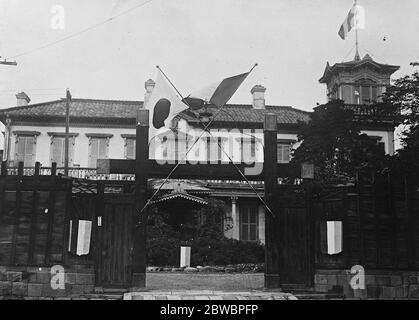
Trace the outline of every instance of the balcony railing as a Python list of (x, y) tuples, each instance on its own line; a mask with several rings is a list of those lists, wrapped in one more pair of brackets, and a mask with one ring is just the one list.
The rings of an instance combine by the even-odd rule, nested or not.
[(362, 118), (368, 117), (372, 119), (394, 120), (393, 121), (397, 120), (400, 115), (399, 109), (385, 106), (381, 104), (369, 104), (371, 105), (363, 104), (364, 105), (358, 104), (344, 104), (345, 109), (353, 111), (355, 116)]
[[(98, 174), (95, 168), (87, 168), (73, 167), (69, 168), (69, 172), (68, 176), (75, 178), (93, 180), (101, 180), (124, 181), (135, 181), (135, 175), (123, 174)], [(24, 167), (23, 172), (23, 176), (33, 176), (35, 173), (35, 167)], [(39, 175), (51, 175), (52, 167), (41, 167)], [(7, 175), (18, 175), (18, 167), (7, 167)], [(57, 168), (56, 173), (64, 175), (64, 168)]]

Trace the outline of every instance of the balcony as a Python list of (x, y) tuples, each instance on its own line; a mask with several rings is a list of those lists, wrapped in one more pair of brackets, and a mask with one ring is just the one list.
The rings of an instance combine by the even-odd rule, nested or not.
[[(69, 169), (69, 176), (73, 178), (92, 180), (126, 181), (135, 181), (135, 175), (125, 174), (98, 174), (96, 168), (87, 168), (73, 167)], [(31, 176), (35, 174), (35, 167), (24, 167), (23, 172), (23, 176)], [(41, 167), (39, 175), (51, 175), (52, 167)], [(7, 167), (7, 175), (18, 175), (18, 167)], [(56, 168), (57, 175), (64, 175), (64, 168)]]
[(345, 104), (344, 107), (346, 110), (350, 110), (354, 112), (354, 115), (357, 120), (362, 121), (375, 122), (396, 123), (400, 122), (400, 113), (398, 109), (393, 107), (390, 107), (381, 103), (376, 104)]

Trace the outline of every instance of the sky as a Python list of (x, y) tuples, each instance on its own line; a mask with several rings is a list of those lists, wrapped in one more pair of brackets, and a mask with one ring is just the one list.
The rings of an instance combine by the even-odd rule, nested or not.
[[(81, 30), (94, 26), (116, 14), (140, 5), (147, 0), (124, 0), (118, 12), (114, 10), (117, 0), (0, 0), (0, 56), (18, 61), (18, 67), (0, 65), (0, 108), (15, 106), (16, 92), (25, 91), (34, 103), (49, 101), (65, 97), (65, 89), (70, 88), (73, 98), (87, 98), (129, 100), (144, 100), (144, 82), (156, 75), (156, 64), (161, 67), (184, 96), (223, 78), (248, 71), (257, 61), (258, 66), (239, 89), (230, 102), (251, 104), (250, 90), (256, 83), (267, 87), (266, 103), (272, 105), (286, 105), (309, 111), (319, 103), (326, 103), (326, 87), (317, 81), (322, 75), (327, 61), (332, 63), (353, 60), (355, 35), (352, 31), (345, 41), (338, 36), (338, 31), (354, 0), (154, 0), (79, 35)], [(396, 78), (413, 72), (410, 62), (419, 60), (419, 42), (412, 40), (418, 29), (419, 0), (359, 0), (366, 13), (366, 29), (360, 31), (360, 52), (362, 56), (369, 52), (377, 62), (400, 65), (401, 69), (392, 76)], [(57, 22), (54, 5), (64, 9), (64, 28), (52, 28), (52, 22)], [(67, 38), (53, 46), (45, 45)]]

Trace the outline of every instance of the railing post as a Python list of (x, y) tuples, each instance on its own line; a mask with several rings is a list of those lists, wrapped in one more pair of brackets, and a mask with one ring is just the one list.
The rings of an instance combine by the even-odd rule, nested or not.
[(276, 199), (277, 192), (277, 116), (274, 114), (265, 114), (264, 131), (264, 170), (265, 202), (272, 212), (266, 211), (265, 224), (265, 235), (266, 239), (265, 254), (265, 288), (280, 288), (280, 269), (279, 230), (279, 213), (276, 209), (278, 199)]
[(22, 177), (24, 174), (24, 162), (19, 162), (18, 165), (18, 177)]
[(40, 169), (41, 165), (40, 162), (36, 162), (35, 165), (34, 176), (39, 176), (40, 174)]
[(51, 176), (55, 176), (57, 172), (57, 163), (53, 162), (55, 163), (52, 163), (51, 174)]
[(136, 131), (136, 157), (135, 180), (135, 209), (133, 215), (133, 254), (132, 259), (133, 263), (132, 270), (132, 281), (131, 285), (132, 289), (145, 287), (146, 265), (146, 235), (147, 209), (142, 212), (141, 211), (147, 203), (147, 177), (146, 166), (149, 156), (149, 110), (143, 109), (138, 111)]

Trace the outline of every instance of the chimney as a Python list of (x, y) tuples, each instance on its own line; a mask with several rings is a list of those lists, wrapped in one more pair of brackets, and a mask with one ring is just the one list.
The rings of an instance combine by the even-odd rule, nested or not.
[(17, 101), (17, 105), (18, 107), (23, 106), (27, 106), (31, 100), (28, 95), (24, 92), (23, 92), (16, 94)]
[(251, 93), (253, 97), (253, 108), (256, 109), (265, 109), (265, 96), (266, 88), (260, 85), (257, 85), (252, 88)]
[(150, 79), (145, 82), (145, 88), (146, 92), (144, 98), (144, 107), (148, 102), (152, 92), (153, 91), (156, 84), (152, 79)]

